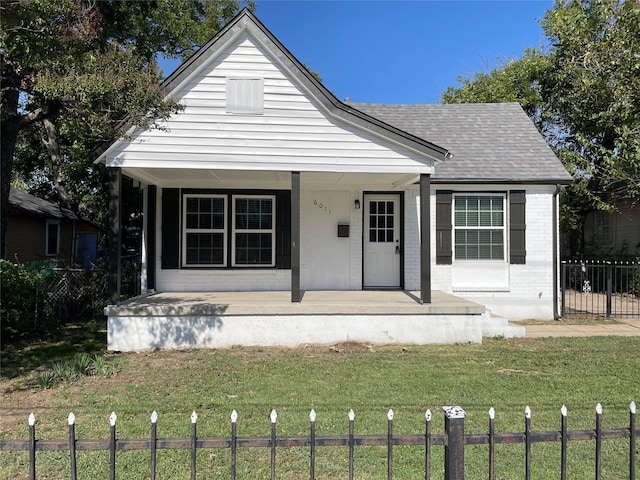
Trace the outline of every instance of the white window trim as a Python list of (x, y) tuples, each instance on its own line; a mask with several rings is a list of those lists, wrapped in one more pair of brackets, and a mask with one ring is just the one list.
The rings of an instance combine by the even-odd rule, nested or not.
[[(198, 268), (227, 267), (227, 262), (228, 254), (227, 250), (228, 246), (228, 224), (229, 220), (228, 215), (228, 196), (223, 194), (185, 194), (183, 197), (182, 220), (182, 266), (188, 268)], [(224, 225), (222, 229), (188, 229), (186, 225), (187, 211), (187, 198), (222, 198), (224, 202)], [(191, 264), (187, 263), (187, 233), (223, 233), (223, 262), (220, 264)]]
[[(275, 267), (276, 263), (276, 229), (275, 225), (276, 219), (276, 199), (275, 195), (261, 195), (242, 194), (238, 195), (232, 195), (232, 215), (229, 221), (232, 225), (232, 266), (242, 268), (262, 268)], [(271, 264), (236, 264), (236, 247), (235, 243), (236, 233), (270, 233), (272, 238), (272, 247)], [(271, 229), (236, 229), (235, 214), (236, 199), (270, 199), (272, 203), (271, 219)]]
[[(452, 232), (452, 261), (457, 262), (480, 262), (484, 263), (491, 262), (497, 262), (502, 263), (507, 262), (508, 249), (508, 225), (507, 198), (506, 193), (496, 192), (462, 192), (458, 193), (453, 193), (452, 198), (451, 218)], [(478, 226), (470, 227), (466, 226), (457, 228), (455, 220), (455, 207), (456, 197), (470, 197), (468, 196), (502, 197), (503, 217), (503, 223), (502, 227), (497, 227), (493, 226), (487, 227)], [(456, 256), (456, 248), (455, 239), (457, 230), (501, 230), (503, 231), (503, 259), (458, 259)]]
[[(46, 219), (45, 240), (45, 256), (57, 256), (60, 252), (60, 238), (61, 222), (62, 221), (58, 220)], [(50, 225), (56, 225), (57, 227), (56, 243), (55, 247), (55, 253), (49, 253), (49, 231)]]

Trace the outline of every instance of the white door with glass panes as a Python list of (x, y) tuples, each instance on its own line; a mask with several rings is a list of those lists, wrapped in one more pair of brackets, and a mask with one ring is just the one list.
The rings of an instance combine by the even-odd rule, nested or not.
[(365, 229), (363, 247), (363, 287), (400, 288), (400, 262), (401, 258), (400, 243), (400, 196), (396, 194), (372, 194), (364, 196), (364, 225)]

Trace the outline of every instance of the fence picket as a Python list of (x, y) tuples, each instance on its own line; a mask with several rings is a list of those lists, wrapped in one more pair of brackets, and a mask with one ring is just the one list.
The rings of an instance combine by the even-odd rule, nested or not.
[(275, 480), (276, 476), (276, 431), (277, 413), (275, 409), (273, 409), (270, 414), (271, 424), (271, 443), (270, 441), (271, 449), (271, 480)]
[(348, 415), (349, 419), (349, 435), (348, 439), (349, 451), (349, 480), (354, 480), (354, 432), (355, 412), (351, 409)]
[(567, 474), (567, 409), (565, 405), (562, 405), (561, 412), (561, 480), (566, 480)]
[(150, 480), (155, 480), (156, 476), (156, 472), (157, 440), (157, 423), (158, 415), (156, 411), (153, 411), (150, 417), (151, 425), (151, 433), (150, 456)]
[(77, 480), (76, 448), (75, 425), (75, 416), (72, 412), (68, 415), (69, 437), (70, 465), (71, 480)]
[(197, 422), (198, 416), (194, 410), (191, 416), (191, 479), (196, 480), (196, 465), (197, 459), (196, 455), (197, 449)]
[(34, 413), (31, 413), (28, 418), (29, 432), (29, 453), (30, 475), (30, 480), (36, 480), (36, 471), (35, 454), (36, 448), (35, 425), (35, 417)]
[(489, 410), (489, 480), (495, 480), (495, 410), (492, 406)]
[(636, 466), (635, 458), (636, 452), (636, 438), (637, 434), (635, 425), (636, 421), (635, 417), (636, 415), (636, 405), (634, 401), (632, 401), (629, 408), (630, 412), (629, 432), (630, 434), (630, 455), (629, 453), (630, 472), (629, 476), (630, 480), (635, 480)]
[(525, 479), (530, 480), (531, 476), (531, 433), (530, 429), (531, 425), (531, 410), (528, 405), (525, 409)]
[(392, 409), (389, 409), (387, 416), (388, 421), (387, 442), (387, 476), (388, 480), (391, 480), (393, 475), (393, 470), (392, 466), (393, 462), (393, 452), (392, 448), (393, 444), (393, 423), (394, 413)]
[(428, 408), (425, 413), (425, 480), (430, 480), (431, 460), (431, 421), (432, 413)]
[(231, 480), (235, 480), (236, 478), (237, 447), (237, 423), (238, 415), (235, 409), (231, 414), (231, 469)]
[(315, 437), (316, 433), (315, 431), (316, 423), (316, 414), (313, 408), (310, 413), (310, 425), (311, 423), (310, 430), (310, 480), (315, 480), (315, 445), (316, 441)]
[(115, 413), (116, 412), (112, 412), (109, 418), (110, 426), (110, 440), (109, 444), (110, 456), (110, 480), (115, 480), (116, 476), (116, 423), (117, 417)]

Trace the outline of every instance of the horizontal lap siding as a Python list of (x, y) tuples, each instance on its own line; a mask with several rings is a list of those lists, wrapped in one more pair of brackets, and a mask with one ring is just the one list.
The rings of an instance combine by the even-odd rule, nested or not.
[[(185, 110), (163, 124), (164, 129), (142, 132), (138, 139), (126, 144), (109, 156), (125, 167), (176, 167), (176, 160), (180, 160), (185, 168), (229, 168), (235, 164), (240, 168), (274, 169), (268, 166), (276, 161), (277, 168), (307, 170), (317, 170), (327, 166), (329, 170), (358, 171), (365, 167), (378, 168), (382, 171), (390, 171), (389, 166), (412, 173), (423, 169), (424, 160), (408, 151), (327, 117), (320, 105), (288, 79), (286, 71), (282, 71), (272, 61), (268, 54), (245, 35), (237, 40), (213, 62), (180, 89), (175, 98), (185, 106)], [(235, 115), (226, 113), (226, 77), (264, 77), (264, 115)]]

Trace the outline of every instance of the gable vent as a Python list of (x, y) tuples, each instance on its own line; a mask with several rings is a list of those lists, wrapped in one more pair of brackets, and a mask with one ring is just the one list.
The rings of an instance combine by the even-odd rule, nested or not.
[(227, 88), (227, 113), (236, 114), (263, 114), (264, 110), (264, 78), (238, 78), (228, 77), (226, 82)]

